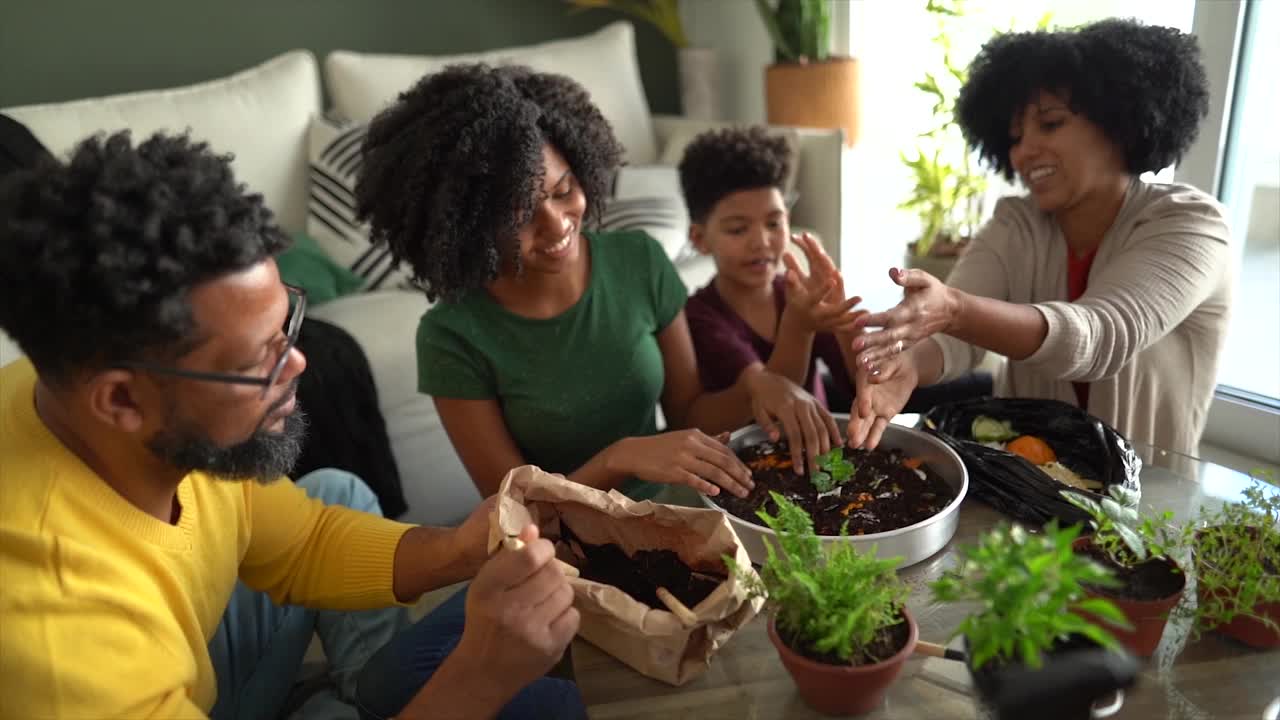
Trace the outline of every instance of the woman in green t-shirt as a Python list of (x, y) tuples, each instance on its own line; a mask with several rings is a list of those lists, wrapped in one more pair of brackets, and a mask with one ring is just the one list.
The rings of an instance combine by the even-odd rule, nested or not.
[[(710, 495), (723, 489), (742, 495), (752, 486), (748, 469), (714, 435), (756, 419), (792, 442), (797, 468), (840, 441), (838, 429), (826, 410), (796, 384), (765, 370), (746, 372), (730, 390), (707, 394), (701, 387), (683, 306), (688, 293), (660, 245), (643, 233), (595, 233), (583, 230), (598, 217), (623, 152), (609, 125), (581, 87), (568, 78), (514, 66), (456, 65), (423, 79), (371, 122), (364, 149), (364, 165), (356, 191), (359, 215), (370, 222), (374, 240), (387, 242), (397, 258), (407, 262), (430, 300), (441, 300), (422, 317), (417, 336), (419, 389), (433, 397), (444, 426), (480, 493), (493, 494), (508, 470), (529, 462), (599, 489), (619, 487), (636, 498), (653, 496), (657, 483), (687, 485)], [(672, 432), (658, 433), (655, 407), (659, 404)]]

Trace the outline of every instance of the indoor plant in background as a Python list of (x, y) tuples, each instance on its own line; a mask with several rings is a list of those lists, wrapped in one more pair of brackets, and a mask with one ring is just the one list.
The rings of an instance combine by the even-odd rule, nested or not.
[(767, 121), (771, 124), (824, 128), (844, 128), (846, 145), (853, 145), (857, 138), (859, 114), (857, 64), (852, 57), (830, 55), (831, 0), (756, 0), (757, 8), (774, 44), (776, 61), (767, 67), (765, 73)]
[[(936, 602), (977, 602), (977, 610), (965, 618), (954, 633), (965, 638), (973, 681), (984, 701), (991, 703), (1001, 696), (1007, 676), (1028, 670), (1040, 671), (1058, 655), (1082, 648), (1117, 647), (1117, 641), (1109, 632), (1084, 617), (1083, 612), (1121, 626), (1125, 616), (1108, 599), (1087, 597), (1084, 584), (1106, 586), (1114, 583), (1111, 571), (1072, 549), (1082, 527), (1059, 528), (1055, 519), (1036, 535), (1019, 526), (999, 526), (982, 535), (975, 544), (958, 548), (959, 566), (932, 583), (931, 589)], [(1081, 697), (1079, 707), (1070, 709), (1069, 716), (1089, 717), (1093, 697)]]
[(970, 153), (954, 117), (955, 101), (967, 78), (966, 62), (955, 57), (948, 25), (963, 17), (960, 1), (956, 0), (929, 0), (925, 10), (937, 19), (938, 31), (932, 41), (941, 50), (941, 67), (927, 72), (914, 86), (927, 95), (932, 103), (931, 126), (919, 135), (919, 143), (912, 158), (902, 152), (902, 161), (911, 171), (915, 184), (910, 197), (898, 206), (918, 214), (921, 226), (921, 235), (908, 246), (905, 263), (907, 267), (922, 269), (945, 281), (983, 218), (983, 200), (988, 181)]
[(1280, 494), (1265, 485), (1263, 480), (1255, 478), (1254, 484), (1245, 490), (1245, 500), (1225, 504), (1214, 512), (1202, 509), (1197, 523), (1189, 523), (1184, 529), (1184, 540), (1190, 544), (1197, 585), (1196, 631), (1215, 630), (1253, 647), (1262, 648), (1280, 647)]
[(1114, 630), (1117, 640), (1138, 657), (1151, 657), (1159, 644), (1170, 613), (1181, 600), (1187, 578), (1180, 565), (1171, 558), (1174, 536), (1168, 525), (1173, 516), (1168, 510), (1156, 518), (1139, 516), (1137, 492), (1113, 484), (1109, 496), (1098, 500), (1067, 490), (1061, 493), (1067, 500), (1090, 515), (1093, 534), (1075, 540), (1074, 548), (1076, 552), (1090, 557), (1108, 567), (1115, 575), (1118, 584), (1108, 587), (1084, 586), (1091, 596), (1109, 599), (1123, 612), (1133, 630)]
[(721, 96), (718, 55), (714, 49), (690, 47), (679, 10), (679, 0), (567, 0), (576, 12), (596, 8), (613, 9), (653, 25), (670, 41), (676, 50), (681, 92), (682, 112), (688, 118), (702, 120), (715, 120), (721, 117)]
[(807, 512), (778, 493), (771, 493), (777, 515), (761, 510), (757, 514), (777, 535), (778, 548), (766, 538), (767, 557), (758, 575), (734, 566), (731, 557), (726, 559), (753, 596), (766, 597), (772, 610), (768, 633), (785, 667), (791, 674), (804, 701), (819, 712), (835, 715), (863, 713), (875, 709), (915, 648), (919, 628), (905, 606), (907, 588), (896, 574), (897, 559), (877, 559), (874, 552), (861, 553), (851, 544), (835, 544), (825, 552)]

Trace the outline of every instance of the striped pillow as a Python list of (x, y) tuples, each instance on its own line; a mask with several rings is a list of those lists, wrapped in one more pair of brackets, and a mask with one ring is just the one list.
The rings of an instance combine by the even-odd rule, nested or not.
[(390, 248), (384, 243), (371, 244), (368, 226), (355, 219), (354, 187), (361, 163), (360, 148), (367, 126), (362, 123), (342, 123), (317, 115), (311, 122), (309, 137), (310, 193), (307, 218), (307, 232), (332, 259), (364, 280), (364, 289), (412, 288), (410, 271), (392, 261)]
[(691, 249), (688, 245), (689, 216), (682, 196), (677, 168), (669, 166), (650, 165), (646, 166), (622, 166), (614, 180), (613, 194), (600, 218), (599, 227), (603, 230), (644, 230), (661, 244), (672, 261), (680, 261)]

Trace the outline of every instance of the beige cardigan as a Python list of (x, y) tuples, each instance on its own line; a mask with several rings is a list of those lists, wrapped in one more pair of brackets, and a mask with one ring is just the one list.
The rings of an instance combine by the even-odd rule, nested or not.
[[(1026, 197), (1003, 198), (951, 275), (947, 284), (969, 293), (1019, 303), (1032, 303), (1046, 318), (1049, 332), (1040, 348), (1025, 360), (1010, 363), (997, 385), (998, 396), (1051, 398), (1077, 404), (1071, 381), (1090, 382), (1089, 412), (1112, 425), (1131, 440), (1195, 455), (1215, 387), (1219, 355), (1225, 339), (1232, 296), (1232, 263), (1224, 209), (1214, 198), (1183, 184), (1150, 184), (1135, 180), (1114, 223), (1105, 235), (1090, 270), (1086, 293), (1074, 303), (1067, 302), (1067, 245), (1056, 222)], [(934, 337), (944, 351), (943, 379), (952, 379), (978, 365), (986, 351), (940, 333)]]

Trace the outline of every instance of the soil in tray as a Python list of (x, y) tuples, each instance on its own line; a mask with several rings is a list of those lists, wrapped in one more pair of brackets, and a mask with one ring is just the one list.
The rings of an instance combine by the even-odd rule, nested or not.
[(1086, 549), (1079, 551), (1111, 569), (1115, 572), (1115, 577), (1121, 584), (1108, 587), (1090, 586), (1093, 591), (1107, 596), (1139, 601), (1148, 601), (1166, 598), (1180, 591), (1185, 583), (1185, 578), (1171, 564), (1159, 559), (1150, 559), (1131, 568), (1122, 566), (1110, 560), (1103, 551), (1091, 545)]
[(777, 511), (768, 495), (770, 491), (778, 492), (805, 509), (813, 519), (816, 533), (820, 535), (839, 535), (842, 524), (847, 521), (849, 535), (862, 535), (888, 531), (912, 525), (939, 513), (955, 498), (955, 491), (925, 463), (913, 468), (903, 463), (910, 460), (898, 449), (856, 450), (843, 447), (844, 458), (856, 467), (853, 476), (832, 493), (820, 494), (808, 476), (795, 475), (786, 442), (762, 443), (738, 451), (739, 456), (751, 469), (755, 487), (745, 498), (737, 498), (724, 491), (711, 499), (734, 516), (758, 525), (763, 524), (755, 512), (763, 506), (770, 513)]
[(664, 587), (689, 608), (694, 607), (708, 596), (728, 576), (696, 572), (680, 560), (678, 554), (669, 550), (639, 550), (631, 558), (616, 544), (593, 545), (581, 542), (562, 523), (562, 540), (571, 541), (571, 547), (580, 548), (585, 559), (579, 566), (580, 576), (585, 579), (618, 587), (636, 600), (656, 609), (667, 610), (666, 605), (659, 600), (656, 593), (657, 587)]
[(830, 665), (851, 665), (858, 666), (872, 664), (886, 660), (904, 648), (910, 635), (910, 628), (906, 621), (881, 629), (871, 643), (861, 652), (856, 651), (847, 663), (832, 654), (819, 652), (802, 644), (791, 634), (779, 629), (779, 637), (795, 652), (812, 661)]

